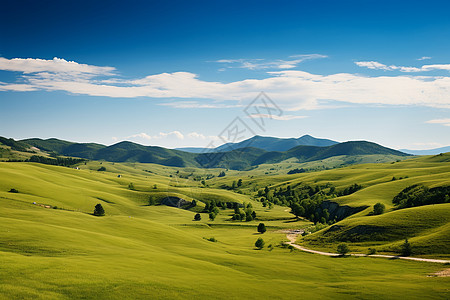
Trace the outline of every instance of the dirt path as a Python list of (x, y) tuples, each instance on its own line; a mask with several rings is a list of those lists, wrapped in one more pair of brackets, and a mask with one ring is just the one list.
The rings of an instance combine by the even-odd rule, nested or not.
[[(450, 260), (432, 259), (423, 258), (409, 257), (398, 256), (388, 255), (379, 255), (375, 254), (370, 256), (365, 254), (349, 254), (352, 256), (365, 257), (363, 256), (375, 257), (395, 259), (402, 259), (406, 260), (419, 261), (437, 263), (450, 263)], [(307, 252), (312, 253), (329, 256), (338, 256), (341, 254), (318, 251), (306, 248), (302, 246), (295, 244), (295, 240), (296, 240), (298, 234), (296, 233), (287, 233), (287, 237), (289, 241), (287, 244), (292, 246), (297, 249)]]

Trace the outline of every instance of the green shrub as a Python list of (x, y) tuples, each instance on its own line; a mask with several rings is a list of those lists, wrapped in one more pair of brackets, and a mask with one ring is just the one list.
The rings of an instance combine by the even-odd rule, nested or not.
[(376, 203), (374, 206), (373, 210), (373, 214), (376, 215), (380, 215), (384, 213), (385, 209), (385, 205), (381, 203)]
[(105, 212), (101, 204), (97, 204), (94, 209), (94, 215), (97, 216), (104, 216), (105, 214)]
[(264, 247), (265, 243), (263, 239), (262, 238), (258, 238), (256, 242), (255, 243), (255, 247), (259, 248), (257, 249), (262, 249)]
[(411, 245), (408, 240), (407, 238), (406, 238), (404, 243), (402, 244), (401, 249), (401, 255), (404, 256), (410, 256), (412, 253), (412, 249)]
[(264, 223), (259, 223), (258, 228), (257, 226), (257, 231), (262, 234), (266, 232), (266, 228)]
[(349, 252), (349, 248), (347, 244), (343, 243), (342, 243), (337, 246), (337, 252), (343, 256), (344, 256)]

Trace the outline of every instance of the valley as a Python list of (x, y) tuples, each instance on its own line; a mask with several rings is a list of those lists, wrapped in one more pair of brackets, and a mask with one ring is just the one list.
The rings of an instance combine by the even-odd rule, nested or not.
[[(249, 171), (218, 168), (179, 167), (147, 163), (86, 160), (68, 167), (29, 162), (0, 162), (1, 242), (0, 246), (1, 268), (0, 298), (11, 299), (18, 298), (57, 299), (74, 298), (120, 299), (148, 298), (171, 299), (275, 298), (294, 297), (318, 298), (369, 299), (406, 296), (411, 299), (441, 299), (448, 296), (448, 277), (434, 277), (430, 275), (445, 269), (446, 264), (374, 258), (378, 255), (400, 255), (405, 237), (411, 244), (413, 257), (446, 260), (450, 259), (450, 202), (398, 209), (391, 200), (406, 187), (421, 183), (429, 187), (450, 185), (450, 153), (385, 162), (356, 164), (327, 169), (316, 169), (288, 175), (286, 171), (308, 166), (288, 161), (277, 164), (262, 164)], [(323, 222), (292, 214), (293, 201), (308, 189), (312, 189), (310, 198), (327, 209), (331, 217)], [(286, 236), (286, 230), (307, 231), (307, 235), (297, 235), (295, 244), (317, 251), (336, 253), (338, 244), (346, 243), (352, 256), (329, 257), (297, 250)], [(191, 203), (178, 208), (160, 204), (169, 196)], [(384, 214), (372, 215), (373, 205), (381, 202), (385, 207)], [(104, 208), (105, 216), (93, 216), (94, 208), (98, 203)], [(261, 237), (265, 243), (261, 250), (255, 247), (255, 241)], [(264, 223), (267, 231), (261, 234), (256, 231), (259, 223)], [(375, 257), (366, 257), (369, 248), (377, 252)], [(28, 153), (19, 151), (12, 154), (26, 157)], [(293, 191), (293, 198), (287, 197), (289, 188)], [(348, 189), (356, 184), (360, 187), (354, 191)], [(243, 219), (236, 219), (237, 210), (241, 215)], [(202, 218), (198, 221), (194, 220), (196, 213)], [(255, 215), (246, 221), (251, 212)], [(343, 212), (333, 212), (333, 207)], [(316, 160), (312, 164), (324, 164)]]

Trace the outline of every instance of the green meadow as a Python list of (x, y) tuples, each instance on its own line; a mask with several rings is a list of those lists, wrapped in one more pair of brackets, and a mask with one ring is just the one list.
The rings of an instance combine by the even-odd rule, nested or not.
[[(445, 299), (449, 297), (449, 278), (429, 276), (449, 266), (441, 264), (365, 257), (327, 257), (291, 249), (285, 246), (286, 235), (282, 230), (311, 228), (313, 224), (290, 213), (290, 208), (283, 206), (263, 207), (256, 197), (258, 190), (302, 183), (314, 185), (330, 182), (338, 189), (357, 183), (364, 187), (353, 194), (332, 199), (341, 205), (367, 208), (337, 223), (299, 239), (298, 243), (314, 249), (335, 250), (337, 244), (343, 240), (347, 241), (352, 252), (366, 253), (368, 247), (374, 247), (381, 253), (396, 253), (401, 242), (408, 237), (418, 257), (449, 257), (450, 203), (395, 210), (391, 199), (407, 186), (418, 183), (432, 187), (450, 184), (450, 154), (440, 156), (414, 158), (392, 163), (363, 164), (286, 176), (286, 171), (294, 165), (287, 161), (278, 166), (262, 166), (250, 171), (236, 171), (217, 169), (179, 168), (150, 164), (89, 161), (72, 168), (20, 162), (0, 162), (0, 298), (5, 299), (233, 299), (399, 299)], [(201, 213), (201, 221), (194, 221), (194, 215), (212, 200), (251, 204), (258, 218), (254, 221), (231, 221), (232, 209), (221, 209), (214, 222), (208, 219), (208, 214)], [(160, 205), (149, 205), (149, 198), (158, 201), (169, 195), (197, 201), (197, 206), (188, 210)], [(350, 238), (355, 229), (371, 227), (381, 228), (379, 232), (359, 232), (359, 241)], [(385, 203), (386, 213), (376, 216), (369, 215), (376, 202)], [(99, 203), (105, 208), (106, 216), (98, 217), (93, 215), (94, 206)], [(265, 240), (265, 246), (259, 251), (254, 245), (259, 236)], [(268, 231), (261, 235), (256, 229), (260, 221), (265, 223)], [(226, 188), (242, 178), (242, 186), (233, 190)], [(339, 230), (326, 232), (333, 225), (339, 225)], [(222, 171), (227, 172), (225, 177), (216, 176)], [(18, 193), (9, 192), (13, 187)], [(98, 171), (103, 166), (107, 171)]]

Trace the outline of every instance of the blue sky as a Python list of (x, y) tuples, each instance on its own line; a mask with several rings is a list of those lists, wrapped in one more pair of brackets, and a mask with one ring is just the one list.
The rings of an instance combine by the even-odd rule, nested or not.
[[(146, 1), (1, 1), (0, 18), (0, 135), (18, 139), (32, 137), (54, 137), (73, 141), (111, 144), (125, 139), (143, 144), (170, 147), (217, 145), (230, 139), (223, 135), (238, 122), (244, 138), (255, 134), (282, 137), (298, 137), (305, 134), (337, 140), (370, 140), (392, 148), (426, 149), (450, 145), (450, 19), (448, 13), (450, 5), (445, 1)], [(263, 91), (279, 110), (265, 111), (262, 102), (254, 102), (249, 110), (245, 108)]]

